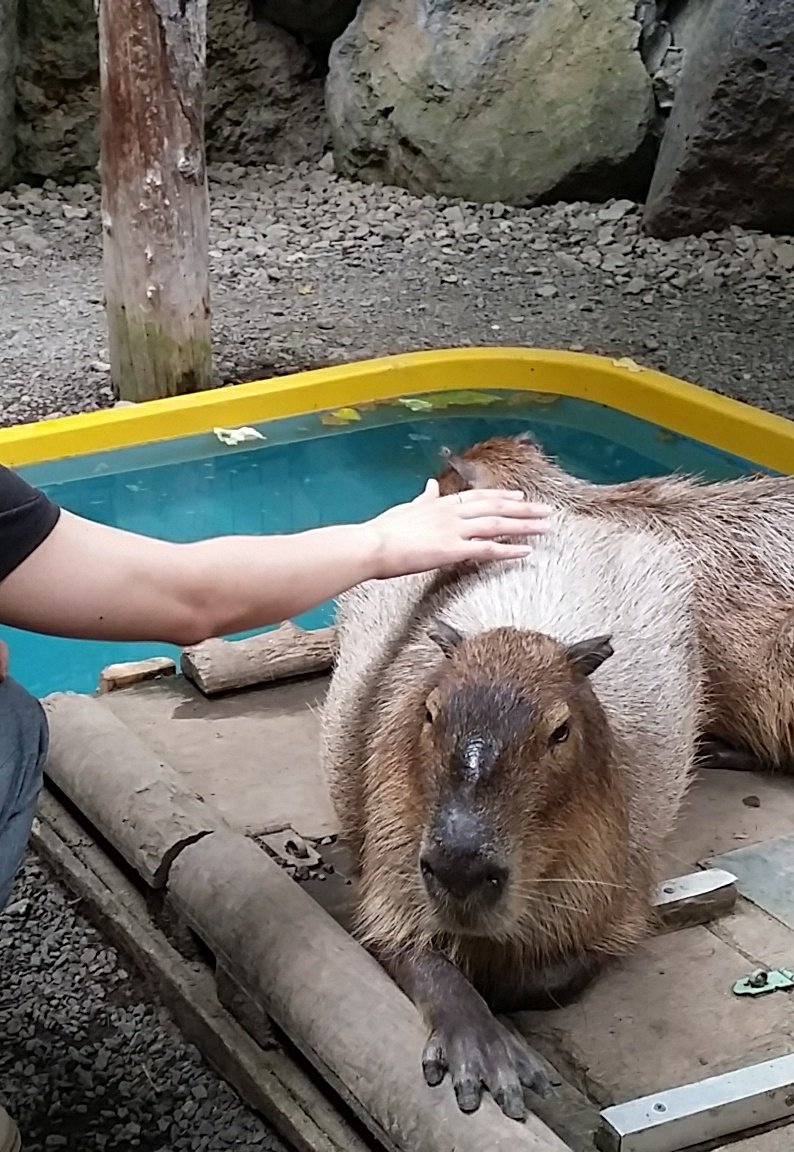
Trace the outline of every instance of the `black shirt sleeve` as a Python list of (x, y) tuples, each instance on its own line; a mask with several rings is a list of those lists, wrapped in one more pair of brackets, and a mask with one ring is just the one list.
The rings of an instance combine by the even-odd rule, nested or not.
[(12, 471), (0, 465), (0, 582), (13, 571), (43, 542), (53, 529), (60, 516), (60, 508), (43, 493), (30, 485)]

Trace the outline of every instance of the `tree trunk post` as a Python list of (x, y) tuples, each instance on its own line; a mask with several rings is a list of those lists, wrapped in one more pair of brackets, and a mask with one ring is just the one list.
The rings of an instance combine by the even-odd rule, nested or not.
[(17, 0), (0, 0), (0, 189), (8, 186), (12, 182), (15, 145), (15, 125), (16, 75), (18, 40), (17, 11)]
[(207, 0), (98, 0), (100, 53), (102, 216), (105, 292), (112, 380), (120, 399), (137, 402), (202, 390), (212, 384), (211, 327), (209, 296), (209, 201), (204, 142), (204, 106)]

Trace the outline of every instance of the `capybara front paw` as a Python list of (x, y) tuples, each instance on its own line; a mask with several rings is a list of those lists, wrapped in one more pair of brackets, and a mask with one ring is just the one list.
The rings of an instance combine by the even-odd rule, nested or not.
[(424, 1050), (422, 1061), (425, 1080), (430, 1087), (438, 1086), (449, 1071), (459, 1108), (465, 1112), (473, 1112), (479, 1107), (485, 1087), (508, 1118), (523, 1120), (527, 1113), (524, 1097), (525, 1087), (543, 1095), (548, 1090), (548, 1081), (543, 1069), (518, 1038), (489, 1013), (477, 1019), (464, 1019), (437, 1028), (432, 1034)]

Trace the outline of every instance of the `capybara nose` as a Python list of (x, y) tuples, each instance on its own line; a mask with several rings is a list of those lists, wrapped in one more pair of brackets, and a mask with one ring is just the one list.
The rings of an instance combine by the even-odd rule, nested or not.
[(488, 856), (436, 846), (421, 853), (420, 868), (428, 891), (432, 894), (441, 889), (453, 897), (462, 900), (476, 896), (494, 899), (502, 892), (508, 876), (508, 870)]
[(457, 805), (446, 805), (437, 815), (431, 835), (427, 838), (420, 855), (419, 863), (426, 887), (431, 895), (439, 893), (439, 888), (459, 900), (474, 896), (494, 898), (502, 891), (508, 876), (507, 870), (496, 856), (487, 830), (479, 817)]

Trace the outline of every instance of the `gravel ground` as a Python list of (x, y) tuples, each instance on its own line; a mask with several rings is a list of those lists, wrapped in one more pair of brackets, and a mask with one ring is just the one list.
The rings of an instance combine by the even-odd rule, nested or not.
[(11, 906), (0, 917), (0, 1038), (0, 1100), (14, 1116), (22, 1131), (24, 1152), (60, 1149), (69, 1152), (219, 1152), (232, 1148), (272, 1152), (287, 1152), (285, 1147), (206, 1066), (197, 1050), (184, 1039), (138, 978), (130, 975), (117, 954), (76, 909), (75, 902), (33, 857), (26, 864)]
[[(224, 383), (319, 364), (423, 347), (514, 342), (621, 354), (792, 416), (794, 349), (790, 316), (794, 242), (734, 230), (726, 235), (662, 242), (641, 236), (636, 206), (624, 201), (600, 207), (581, 204), (524, 210), (416, 198), (399, 189), (353, 185), (321, 167), (249, 170), (223, 164), (212, 172), (212, 268), (217, 372)], [(112, 403), (104, 328), (98, 198), (88, 184), (61, 189), (48, 185), (42, 190), (20, 187), (0, 195), (0, 423), (100, 407)]]

